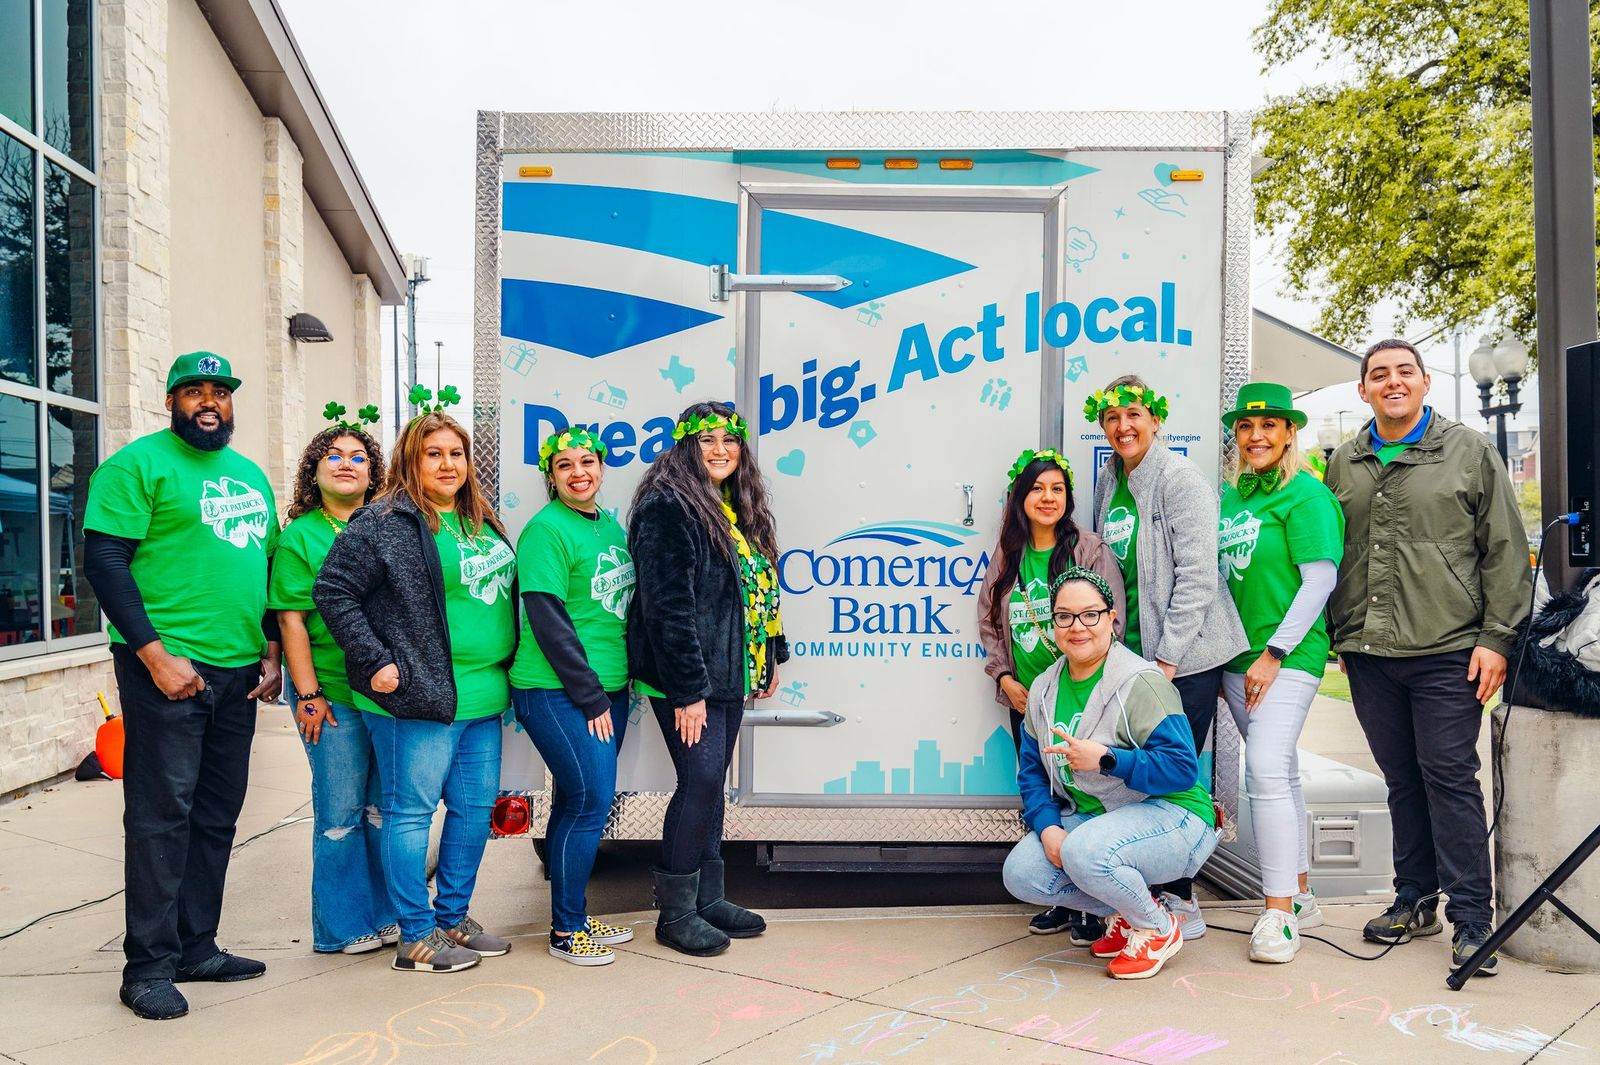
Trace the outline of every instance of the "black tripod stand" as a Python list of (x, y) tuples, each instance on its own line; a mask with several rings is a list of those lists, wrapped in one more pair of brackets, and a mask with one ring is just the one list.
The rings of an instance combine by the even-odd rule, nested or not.
[(1447, 985), (1454, 991), (1460, 991), (1484, 962), (1496, 951), (1547, 901), (1566, 916), (1594, 941), (1600, 944), (1600, 933), (1559, 899), (1555, 893), (1585, 862), (1600, 846), (1600, 826), (1597, 826), (1517, 908), (1510, 916), (1464, 964), (1447, 978)]

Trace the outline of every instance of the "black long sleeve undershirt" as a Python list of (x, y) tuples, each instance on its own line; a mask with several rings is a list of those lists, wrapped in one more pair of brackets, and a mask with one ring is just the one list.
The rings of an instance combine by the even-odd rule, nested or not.
[(610, 701), (587, 657), (562, 599), (550, 593), (529, 591), (522, 593), (522, 599), (531, 630), (541, 651), (549, 662), (567, 695), (584, 713), (587, 720), (594, 720), (609, 710)]

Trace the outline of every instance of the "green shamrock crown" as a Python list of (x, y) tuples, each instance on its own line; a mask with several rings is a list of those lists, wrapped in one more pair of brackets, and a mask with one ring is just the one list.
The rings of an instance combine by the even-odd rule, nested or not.
[(726, 417), (716, 414), (695, 414), (677, 424), (672, 434), (673, 440), (681, 440), (685, 437), (720, 428), (744, 441), (748, 441), (748, 425), (740, 415), (734, 413)]
[(1114, 603), (1114, 597), (1110, 586), (1106, 579), (1095, 571), (1074, 565), (1068, 567), (1051, 582), (1050, 593), (1053, 605), (1055, 595), (1064, 584), (1073, 581), (1084, 581), (1094, 587), (1109, 609)]
[(609, 450), (599, 437), (583, 426), (576, 426), (552, 434), (540, 445), (538, 466), (541, 472), (549, 474), (551, 461), (557, 453), (572, 448), (583, 448), (591, 451), (603, 460)]
[(444, 413), (446, 407), (460, 403), (462, 398), (454, 385), (445, 385), (439, 390), (436, 403), (430, 405), (429, 401), (434, 398), (433, 392), (424, 385), (416, 384), (410, 390), (408, 398), (410, 403), (418, 408), (419, 415), (433, 413)]
[(1087, 398), (1083, 409), (1085, 420), (1098, 423), (1101, 414), (1106, 410), (1115, 407), (1125, 407), (1135, 403), (1144, 405), (1154, 417), (1165, 421), (1168, 416), (1168, 401), (1166, 397), (1158, 395), (1154, 389), (1126, 384), (1107, 391), (1097, 391)]
[(1028, 466), (1036, 461), (1047, 460), (1056, 464), (1064, 472), (1069, 492), (1072, 487), (1072, 473), (1068, 459), (1055, 449), (1034, 450), (1028, 449), (1022, 452), (1009, 471), (1008, 485), (1014, 485), (1017, 479)]
[(366, 405), (357, 412), (357, 420), (351, 421), (343, 420), (347, 410), (345, 406), (334, 401), (331, 401), (325, 405), (323, 412), (324, 419), (331, 423), (327, 428), (334, 429), (364, 431), (366, 426), (376, 424), (380, 419), (379, 408), (373, 404)]

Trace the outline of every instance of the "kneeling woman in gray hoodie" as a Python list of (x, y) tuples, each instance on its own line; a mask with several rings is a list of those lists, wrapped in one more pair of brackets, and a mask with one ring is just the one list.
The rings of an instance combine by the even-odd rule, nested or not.
[(1213, 799), (1198, 779), (1198, 760), (1178, 692), (1158, 667), (1113, 641), (1115, 614), (1112, 591), (1102, 576), (1076, 567), (1058, 577), (1051, 602), (1054, 638), (1063, 655), (1032, 684), (1024, 718), (1018, 781), (1029, 834), (1013, 849), (1003, 869), (1007, 891), (1024, 902), (1069, 908), (1109, 917), (1105, 934), (1090, 947), (1096, 957), (1109, 958), (1108, 973), (1119, 980), (1153, 977), (1182, 946), (1183, 930), (1164, 902), (1152, 897), (1151, 885), (1194, 876), (1217, 844)]

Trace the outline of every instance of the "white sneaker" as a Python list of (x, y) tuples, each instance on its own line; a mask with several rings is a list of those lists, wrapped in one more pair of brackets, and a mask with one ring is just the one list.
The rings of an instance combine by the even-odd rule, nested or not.
[(1182, 925), (1182, 937), (1184, 941), (1193, 941), (1204, 937), (1207, 927), (1197, 899), (1183, 900), (1169, 892), (1162, 892), (1160, 898), (1172, 915)]
[(1258, 917), (1251, 934), (1249, 956), (1251, 961), (1282, 964), (1292, 961), (1300, 947), (1299, 925), (1295, 916), (1285, 911), (1269, 908)]
[(377, 951), (385, 945), (378, 934), (366, 934), (355, 939), (341, 948), (340, 953), (347, 955), (357, 955)]
[(1314, 891), (1308, 891), (1303, 893), (1298, 893), (1293, 897), (1292, 906), (1300, 929), (1305, 930), (1323, 926), (1324, 918)]

